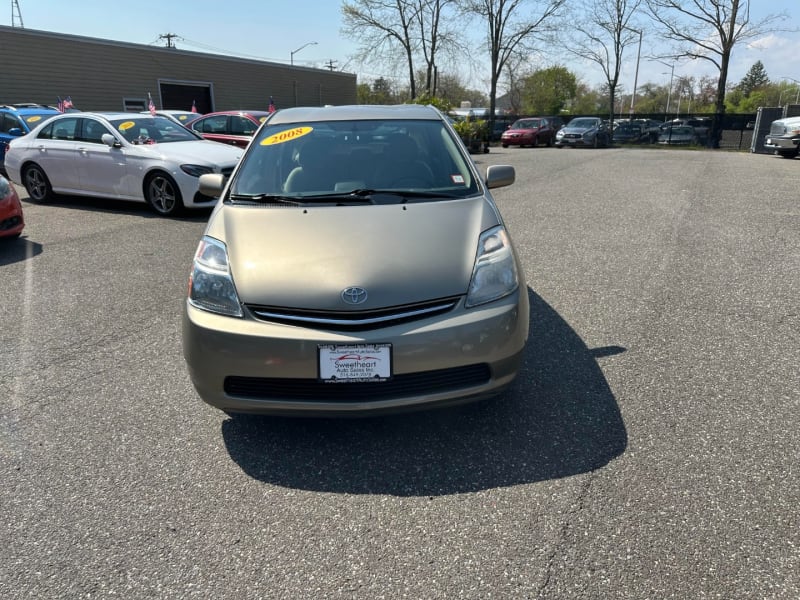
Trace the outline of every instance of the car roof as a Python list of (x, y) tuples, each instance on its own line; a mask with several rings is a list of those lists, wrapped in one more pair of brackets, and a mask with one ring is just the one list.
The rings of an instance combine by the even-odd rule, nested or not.
[(0, 105), (0, 110), (7, 110), (23, 115), (30, 114), (53, 113), (58, 113), (61, 111), (46, 105), (31, 105), (17, 106), (13, 105)]
[(72, 113), (64, 113), (65, 116), (69, 115), (74, 116), (83, 116), (98, 117), (106, 120), (127, 119), (132, 119), (150, 116), (148, 112), (136, 112), (114, 111), (82, 111), (73, 115)]
[(338, 121), (361, 120), (442, 120), (443, 116), (439, 111), (430, 106), (411, 104), (401, 105), (355, 105), (312, 107), (300, 107), (281, 109), (275, 112), (270, 120), (270, 124), (294, 123), (301, 121)]
[(265, 116), (271, 114), (268, 110), (226, 110), (224, 111), (217, 111), (203, 114), (197, 116), (204, 116), (202, 117), (221, 115), (242, 115)]

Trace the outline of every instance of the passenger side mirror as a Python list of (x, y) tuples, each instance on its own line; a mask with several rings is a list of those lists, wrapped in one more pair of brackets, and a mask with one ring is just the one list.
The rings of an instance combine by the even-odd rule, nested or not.
[(513, 166), (505, 165), (492, 165), (487, 168), (485, 182), (488, 188), (492, 189), (495, 188), (504, 187), (513, 184), (515, 180), (515, 170)]
[(110, 147), (120, 148), (121, 144), (116, 137), (109, 133), (105, 133), (100, 137), (103, 143)]

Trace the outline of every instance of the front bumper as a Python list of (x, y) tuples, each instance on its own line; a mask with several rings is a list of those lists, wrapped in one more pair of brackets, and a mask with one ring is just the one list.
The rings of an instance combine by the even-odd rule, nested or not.
[(800, 136), (791, 137), (767, 136), (765, 139), (764, 146), (766, 149), (779, 150), (797, 150), (800, 146)]
[(594, 142), (593, 138), (588, 140), (582, 137), (578, 138), (568, 138), (565, 137), (561, 138), (557, 138), (554, 144), (558, 147), (565, 146), (579, 146), (583, 147), (592, 146)]
[[(419, 409), (478, 400), (499, 394), (514, 380), (521, 362), (528, 333), (529, 313), (527, 290), (522, 289), (502, 300), (465, 311), (462, 305), (445, 315), (369, 331), (345, 332), (292, 326), (259, 321), (249, 314), (240, 319), (221, 316), (197, 309), (187, 302), (183, 318), (183, 349), (190, 377), (200, 397), (207, 403), (224, 411), (278, 415), (368, 415)], [(392, 344), (392, 378), (385, 383), (330, 383), (319, 380), (318, 349), (319, 344), (357, 344)]]

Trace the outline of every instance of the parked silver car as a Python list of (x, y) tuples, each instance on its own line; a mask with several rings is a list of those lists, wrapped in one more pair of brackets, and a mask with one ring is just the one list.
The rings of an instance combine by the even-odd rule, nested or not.
[(596, 148), (609, 146), (613, 137), (607, 122), (600, 118), (596, 117), (575, 117), (556, 133), (555, 145), (559, 148), (566, 147), (591, 147)]
[(183, 350), (191, 378), (202, 400), (227, 412), (303, 415), (375, 414), (477, 400), (501, 393), (517, 375), (528, 334), (529, 302), (523, 272), (510, 237), (489, 190), (514, 182), (513, 166), (489, 166), (483, 178), (447, 119), (433, 107), (432, 106), (290, 108), (273, 113), (259, 130), (227, 184), (221, 175), (201, 176), (201, 187), (207, 194), (221, 194), (194, 256), (183, 318)]

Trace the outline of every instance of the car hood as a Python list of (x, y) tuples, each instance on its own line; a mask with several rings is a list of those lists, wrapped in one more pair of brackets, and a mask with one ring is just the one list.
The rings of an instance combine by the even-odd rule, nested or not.
[(220, 165), (226, 165), (235, 164), (242, 156), (244, 149), (205, 140), (198, 140), (194, 141), (172, 142), (157, 144), (132, 146), (138, 153), (156, 158), (194, 164), (204, 161)]
[(503, 132), (505, 136), (505, 134), (524, 134), (529, 132), (532, 133), (538, 132), (542, 128), (519, 128), (517, 129), (508, 129)]
[(597, 126), (585, 127), (574, 127), (564, 126), (561, 131), (565, 133), (584, 133), (593, 130), (597, 128)]
[[(234, 282), (241, 301), (245, 303), (319, 310), (368, 310), (466, 294), (470, 281), (480, 233), (500, 222), (492, 204), (480, 197), (462, 200), (394, 205), (343, 207), (264, 207), (221, 205), (211, 218), (206, 234), (226, 242)], [(340, 295), (351, 285), (367, 289), (368, 299), (356, 307), (345, 304)]]

